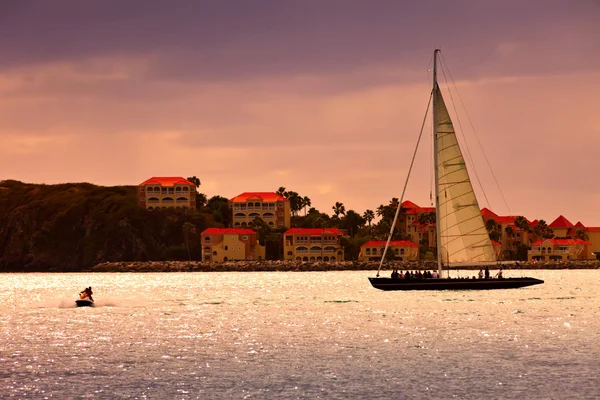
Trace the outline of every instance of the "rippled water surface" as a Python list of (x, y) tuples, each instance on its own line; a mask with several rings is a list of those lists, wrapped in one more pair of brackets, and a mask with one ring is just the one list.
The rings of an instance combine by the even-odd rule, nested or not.
[[(0, 274), (0, 398), (40, 398), (263, 399), (410, 399), (414, 398), (505, 399), (543, 399), (600, 398), (600, 302), (597, 294), (600, 270), (584, 271), (528, 271), (528, 275), (544, 279), (547, 283), (529, 288), (491, 291), (385, 292), (373, 289), (366, 278), (374, 272), (200, 273), (119, 274)], [(76, 292), (91, 284), (98, 307), (73, 308)]]

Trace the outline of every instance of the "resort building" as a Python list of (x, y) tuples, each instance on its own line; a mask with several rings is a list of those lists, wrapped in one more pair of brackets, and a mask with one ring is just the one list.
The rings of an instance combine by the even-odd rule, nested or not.
[(222, 262), (236, 260), (265, 260), (265, 247), (259, 244), (256, 232), (250, 229), (236, 228), (209, 228), (201, 233), (202, 260), (208, 262)]
[(292, 228), (284, 233), (284, 260), (309, 261), (323, 261), (327, 262), (340, 261), (344, 260), (344, 251), (340, 244), (340, 240), (343, 234), (338, 228)]
[(530, 228), (531, 229), (524, 230), (515, 224), (516, 216), (499, 216), (486, 208), (480, 210), (485, 224), (491, 219), (498, 223), (500, 236), (499, 241), (502, 246), (502, 251), (514, 250), (517, 244), (523, 243), (529, 247), (532, 245), (534, 237), (530, 231), (537, 222), (538, 221), (531, 222), (525, 218)]
[[(412, 242), (419, 243), (424, 239), (427, 239), (430, 247), (435, 247), (436, 240), (435, 229), (435, 207), (421, 207), (410, 201), (407, 200), (401, 203), (401, 211), (398, 218), (398, 225), (401, 231), (407, 235)], [(423, 229), (426, 224), (429, 229)], [(430, 235), (432, 231), (434, 235)]]
[(587, 240), (591, 243), (590, 247), (590, 251), (592, 254), (592, 258), (599, 258), (600, 254), (600, 227), (582, 227), (583, 230), (588, 239)]
[(274, 229), (290, 227), (291, 213), (290, 200), (274, 192), (245, 192), (229, 200), (229, 203), (232, 214), (232, 224), (234, 228), (242, 228), (252, 226), (256, 217), (259, 217)]
[(137, 197), (139, 206), (149, 210), (170, 208), (181, 209), (188, 208), (186, 209), (196, 210), (196, 185), (188, 180), (181, 177), (153, 177), (138, 185), (137, 190)]
[[(390, 242), (387, 252), (392, 252), (394, 255), (394, 260), (401, 261), (415, 261), (419, 260), (419, 246), (414, 242), (406, 240), (399, 240), (397, 241), (390, 241)], [(360, 261), (377, 261), (381, 260), (387, 241), (369, 241), (361, 246), (361, 248), (358, 259)]]
[(572, 237), (575, 233), (575, 226), (567, 219), (561, 215), (556, 218), (553, 222), (548, 225), (552, 230), (555, 237), (565, 237), (570, 236)]
[(558, 261), (581, 260), (587, 260), (596, 258), (592, 255), (591, 248), (591, 242), (580, 239), (553, 239), (555, 238), (536, 241), (528, 252), (528, 259), (538, 261)]

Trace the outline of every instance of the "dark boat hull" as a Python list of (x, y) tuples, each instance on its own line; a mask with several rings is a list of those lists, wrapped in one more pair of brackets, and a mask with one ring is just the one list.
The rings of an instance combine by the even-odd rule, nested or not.
[(368, 278), (373, 287), (382, 290), (478, 290), (508, 289), (525, 287), (544, 283), (544, 281), (536, 278), (525, 277), (522, 278), (484, 279), (457, 278), (455, 279), (412, 279), (408, 280), (404, 279), (380, 278)]
[(81, 299), (75, 301), (77, 307), (92, 307), (94, 306), (94, 302), (88, 299)]

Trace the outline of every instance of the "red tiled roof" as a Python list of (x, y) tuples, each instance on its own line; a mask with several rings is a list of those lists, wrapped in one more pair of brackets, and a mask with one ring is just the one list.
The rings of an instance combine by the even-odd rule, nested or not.
[(229, 202), (245, 202), (249, 200), (259, 200), (265, 202), (269, 202), (282, 201), (286, 200), (286, 198), (274, 192), (245, 192), (240, 194), (229, 200)]
[(494, 218), (494, 219), (498, 217), (496, 214), (487, 208), (483, 208), (482, 210), (481, 208), (481, 214), (484, 216)]
[(495, 218), (496, 222), (500, 224), (513, 224), (516, 218), (516, 216), (497, 216), (497, 218)]
[(591, 242), (582, 240), (583, 239), (545, 239), (543, 240), (539, 240), (532, 244), (535, 245), (541, 245), (542, 243), (547, 241), (554, 245), (591, 245)]
[(550, 224), (549, 225), (550, 228), (572, 228), (573, 224), (564, 217), (561, 215)]
[(600, 227), (585, 227), (584, 230), (584, 232), (600, 232)]
[(435, 212), (435, 207), (421, 207), (414, 203), (408, 200), (405, 200), (405, 201), (401, 203), (401, 208), (407, 209), (406, 214), (424, 213), (427, 212)]
[[(400, 240), (396, 241), (390, 241), (390, 246), (403, 247), (418, 247), (416, 246), (418, 245), (411, 241), (405, 240)], [(364, 244), (360, 247), (385, 247), (387, 241), (369, 241)]]
[(190, 185), (196, 187), (195, 184), (181, 177), (153, 177), (149, 179), (138, 185), (139, 186), (150, 184), (157, 184), (166, 187), (174, 186), (175, 184)]
[(335, 228), (292, 228), (283, 233), (288, 235), (293, 234), (302, 234), (312, 236), (320, 236), (324, 234), (327, 235), (344, 235), (339, 229)]
[(414, 209), (419, 209), (420, 207), (414, 203), (408, 200), (405, 200), (405, 201), (401, 203), (401, 208)]
[(241, 234), (246, 235), (257, 234), (254, 230), (242, 228), (208, 228), (202, 232), (202, 234), (207, 235), (213, 235), (234, 234)]
[(574, 226), (574, 227), (578, 228), (582, 228), (586, 227), (580, 222), (582, 221), (578, 221)]

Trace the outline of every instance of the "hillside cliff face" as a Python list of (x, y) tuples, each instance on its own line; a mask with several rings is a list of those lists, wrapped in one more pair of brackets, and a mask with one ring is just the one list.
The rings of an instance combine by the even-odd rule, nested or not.
[(184, 227), (185, 222), (191, 222), (195, 229), (187, 232), (191, 260), (200, 260), (199, 234), (203, 230), (215, 224), (211, 214), (169, 211), (146, 211), (136, 205), (136, 186), (101, 187), (87, 183), (73, 183), (53, 185), (28, 184), (16, 181), (9, 180), (0, 182), (0, 271), (81, 271), (89, 269), (98, 263), (111, 261), (188, 260), (188, 255)]

